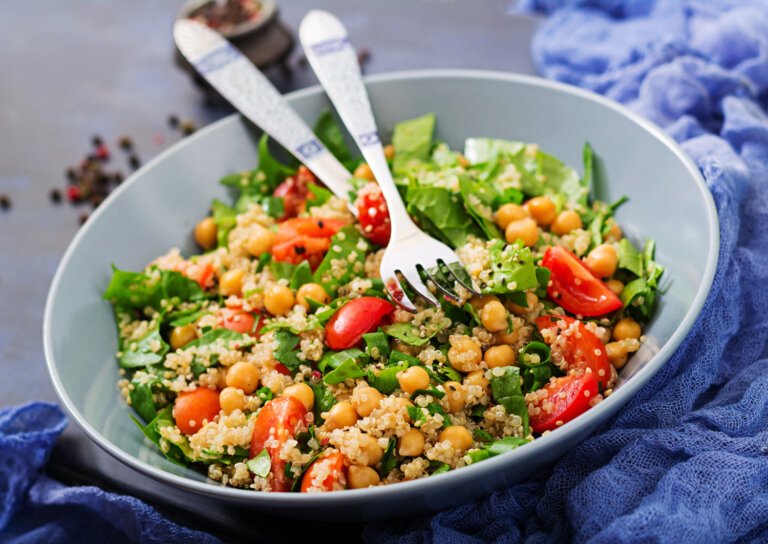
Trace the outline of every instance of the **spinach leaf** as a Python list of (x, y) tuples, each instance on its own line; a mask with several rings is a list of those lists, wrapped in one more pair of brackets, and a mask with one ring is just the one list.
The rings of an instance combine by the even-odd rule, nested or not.
[(639, 277), (643, 277), (643, 255), (637, 251), (631, 242), (626, 238), (622, 238), (619, 243), (618, 258), (618, 267), (627, 270)]
[(260, 453), (253, 458), (247, 461), (246, 464), (247, 468), (254, 474), (263, 478), (267, 477), (271, 469), (271, 457), (265, 448)]
[(338, 288), (352, 280), (355, 275), (360, 276), (364, 270), (366, 253), (370, 250), (370, 245), (354, 226), (346, 226), (331, 238), (331, 247), (318, 267), (314, 274), (315, 282), (320, 284), (332, 297), (337, 292)]
[(499, 199), (499, 194), (492, 185), (478, 182), (472, 180), (466, 176), (462, 176), (459, 181), (460, 193), (463, 200), (465, 209), (476, 222), (483, 231), (488, 239), (501, 239), (502, 237), (498, 227), (493, 220), (493, 205)]
[(513, 436), (508, 436), (490, 444), (487, 448), (491, 456), (496, 456), (514, 449), (529, 442), (526, 438), (522, 438)]
[(195, 322), (203, 316), (211, 313), (205, 309), (200, 309), (198, 310), (193, 310), (189, 312), (176, 312), (167, 316), (170, 320), (168, 324), (172, 327), (181, 327)]
[(157, 446), (168, 460), (181, 467), (187, 467), (189, 462), (195, 461), (191, 448), (186, 437), (182, 436), (177, 440), (170, 441), (162, 437), (159, 432), (159, 428), (174, 426), (175, 422), (172, 415), (172, 406), (170, 405), (158, 412), (156, 417), (145, 426), (133, 417), (131, 418), (147, 438)]
[(212, 216), (217, 228), (217, 247), (228, 247), (228, 235), (236, 225), (236, 221), (237, 211), (233, 208), (215, 198), (211, 204)]
[(584, 173), (581, 184), (589, 190), (593, 187), (594, 179), (594, 156), (593, 151), (589, 142), (585, 142), (582, 152), (583, 167)]
[(385, 334), (398, 339), (406, 344), (414, 346), (421, 346), (425, 345), (437, 334), (442, 330), (449, 325), (448, 321), (444, 319), (444, 323), (438, 324), (430, 333), (425, 336), (421, 336), (419, 332), (420, 328), (409, 322), (390, 324), (392, 325), (385, 325), (382, 329)]
[(327, 412), (337, 403), (336, 399), (330, 390), (323, 384), (319, 383), (311, 386), (314, 394), (315, 399), (313, 407), (313, 411), (315, 418), (315, 422), (318, 424), (322, 424), (324, 420), (321, 416), (322, 413)]
[(655, 245), (654, 240), (648, 240), (645, 245), (642, 256), (643, 263), (642, 276), (626, 284), (620, 296), (626, 312), (638, 321), (646, 322), (651, 318), (655, 310), (657, 301), (657, 292), (659, 288), (659, 281), (665, 269), (654, 261)]
[(420, 223), (422, 228), (437, 238), (445, 241), (454, 248), (465, 244), (469, 235), (479, 238), (484, 238), (484, 233), (465, 209), (458, 195), (451, 192), (447, 189), (441, 187), (420, 185), (416, 182), (412, 182), (408, 187), (406, 197), (408, 211), (421, 219)]
[(290, 287), (292, 290), (296, 290), (303, 285), (313, 281), (313, 275), (308, 261), (302, 261), (293, 271), (290, 282)]
[(435, 461), (431, 461), (429, 467), (431, 470), (430, 475), (432, 476), (444, 473), (450, 471), (451, 469), (450, 465), (441, 462)]
[(310, 195), (306, 201), (306, 207), (308, 211), (311, 208), (325, 204), (333, 196), (332, 192), (316, 184), (309, 184), (308, 188)]
[(273, 354), (276, 359), (288, 368), (291, 372), (295, 372), (303, 362), (298, 358), (296, 349), (300, 341), (299, 337), (295, 334), (286, 329), (278, 329), (274, 335), (277, 346)]
[(397, 463), (396, 438), (390, 438), (389, 442), (384, 452), (381, 463), (380, 474), (381, 478), (385, 478), (395, 467)]
[(131, 405), (146, 423), (152, 421), (157, 415), (157, 410), (153, 399), (152, 386), (152, 382), (141, 382), (134, 380), (130, 383), (133, 387), (129, 394)]
[(325, 373), (329, 372), (340, 367), (349, 361), (355, 362), (366, 358), (366, 354), (358, 348), (351, 348), (350, 349), (339, 351), (332, 351), (325, 353), (317, 365), (319, 371)]
[(268, 387), (264, 386), (257, 390), (256, 394), (262, 402), (262, 405), (269, 401), (273, 399), (273, 392)]
[(204, 292), (196, 282), (185, 277), (180, 272), (165, 270), (160, 271), (158, 279), (142, 273), (123, 271), (113, 267), (113, 275), (110, 283), (104, 293), (103, 298), (113, 303), (116, 307), (142, 310), (149, 306), (161, 311), (165, 308), (160, 304), (162, 300), (177, 299), (179, 303), (183, 301), (192, 302), (202, 300), (205, 296)]
[(163, 360), (163, 356), (170, 350), (169, 345), (162, 339), (158, 326), (149, 331), (139, 340), (128, 344), (123, 351), (118, 364), (123, 368), (137, 368), (159, 363)]
[(420, 395), (429, 395), (434, 397), (438, 399), (442, 399), (445, 395), (445, 392), (439, 390), (433, 387), (430, 387), (426, 389), (419, 389), (413, 392), (410, 398), (414, 398)]
[(295, 170), (279, 162), (274, 156), (269, 149), (267, 134), (263, 134), (259, 141), (258, 145), (259, 159), (258, 172), (255, 177), (256, 182), (263, 182), (266, 186), (268, 190), (263, 192), (270, 193), (287, 177), (295, 174)]
[(272, 260), (269, 263), (269, 267), (272, 274), (277, 280), (283, 279), (290, 280), (293, 276), (296, 266), (290, 263)]
[(537, 390), (544, 386), (553, 375), (560, 375), (560, 371), (550, 360), (551, 353), (549, 346), (541, 342), (535, 341), (529, 343), (520, 350), (520, 354), (518, 361), (523, 379), (522, 389), (525, 393)]
[(473, 430), (473, 436), (476, 441), (488, 443), (493, 442), (494, 439), (492, 435), (483, 429), (477, 428)]
[(535, 267), (530, 249), (517, 244), (507, 245), (501, 239), (491, 243), (489, 251), (492, 273), (491, 279), (488, 284), (481, 286), (481, 291), (486, 294), (494, 293), (499, 294), (505, 294), (524, 291), (538, 286), (539, 284)]
[(385, 394), (390, 394), (396, 390), (399, 386), (396, 376), (398, 372), (407, 369), (410, 365), (404, 361), (397, 364), (387, 366), (377, 372), (369, 368), (366, 374), (366, 380), (370, 386)]
[(347, 358), (338, 366), (328, 373), (323, 378), (323, 383), (334, 385), (341, 383), (346, 380), (359, 378), (365, 376), (365, 372), (359, 366), (355, 358)]
[(209, 345), (222, 340), (229, 349), (238, 349), (252, 345), (255, 340), (238, 332), (227, 329), (221, 328), (209, 330), (200, 337), (190, 342), (184, 346), (184, 349)]
[(421, 421), (426, 421), (427, 415), (421, 407), (413, 405), (414, 406), (408, 405), (406, 409), (410, 419), (413, 425), (416, 426), (416, 422), (417, 423)]
[(520, 378), (520, 373), (517, 367), (509, 366), (503, 368), (503, 373), (497, 376), (495, 368), (491, 380), (491, 387), (493, 399), (499, 404), (505, 407), (508, 414), (513, 415), (518, 415), (522, 420), (525, 437), (529, 434), (528, 409), (521, 389)]
[(333, 116), (330, 110), (325, 110), (318, 118), (315, 124), (314, 132), (320, 140), (337, 159), (349, 170), (353, 170), (355, 161), (349, 148), (347, 145), (340, 127)]
[(427, 114), (410, 120), (403, 121), (395, 125), (392, 141), (395, 152), (392, 168), (395, 176), (402, 176), (429, 159), (435, 125), (435, 114)]
[(385, 333), (378, 331), (377, 332), (369, 333), (362, 335), (366, 346), (366, 354), (374, 360), (384, 359), (388, 357), (390, 353), (390, 349), (389, 342)]

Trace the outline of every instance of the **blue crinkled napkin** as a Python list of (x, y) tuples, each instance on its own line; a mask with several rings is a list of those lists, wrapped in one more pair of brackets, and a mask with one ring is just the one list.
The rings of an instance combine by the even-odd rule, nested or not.
[(219, 543), (217, 539), (203, 533), (184, 528), (162, 517), (156, 510), (135, 498), (108, 493), (95, 487), (67, 487), (49, 478), (40, 472), (47, 460), (55, 442), (66, 426), (66, 417), (57, 405), (45, 403), (32, 403), (21, 407), (0, 409), (0, 543), (43, 543), (50, 544), (76, 542), (136, 542), (151, 543), (190, 542)]
[(704, 310), (685, 342), (654, 379), (600, 433), (578, 446), (546, 473), (479, 502), (406, 523), (370, 524), (365, 535), (370, 542), (419, 542), (431, 539), (441, 542), (559, 542), (568, 540), (599, 542), (697, 542), (768, 541), (768, 361), (766, 357), (768, 290), (768, 120), (764, 112), (768, 87), (768, 2), (719, 0), (527, 0), (525, 8), (552, 14), (534, 38), (532, 57), (544, 76), (594, 90), (625, 104), (662, 126), (677, 139), (700, 167), (715, 198), (720, 218), (721, 249), (717, 274)]

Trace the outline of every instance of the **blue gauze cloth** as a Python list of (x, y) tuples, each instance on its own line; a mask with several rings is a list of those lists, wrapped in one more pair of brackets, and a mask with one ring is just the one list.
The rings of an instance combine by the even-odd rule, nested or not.
[(721, 244), (717, 274), (705, 307), (685, 342), (657, 374), (612, 421), (542, 474), (484, 500), (435, 515), (405, 522), (371, 523), (364, 534), (369, 542), (540, 542), (695, 542), (768, 541), (768, 360), (765, 353), (768, 334), (768, 121), (764, 112), (768, 87), (768, 2), (711, 0), (596, 0), (576, 2), (529, 0), (524, 7), (551, 14), (534, 38), (533, 59), (542, 75), (593, 90), (623, 103), (666, 129), (701, 168), (718, 207)]
[[(763, 111), (768, 88), (768, 3), (716, 0), (598, 0), (578, 2), (527, 0), (526, 8), (552, 14), (533, 40), (534, 60), (543, 75), (588, 88), (624, 103), (667, 129), (702, 168), (720, 213), (721, 247), (718, 271), (705, 308), (686, 341), (652, 381), (598, 434), (582, 443), (550, 469), (490, 498), (427, 517), (370, 524), (364, 534), (369, 542), (505, 542), (618, 541), (715, 542), (768, 540), (768, 361), (765, 357), (768, 319), (768, 123)], [(0, 541), (31, 542), (65, 542), (86, 534), (98, 541), (205, 542), (214, 538), (176, 526), (138, 500), (102, 492), (96, 488), (64, 487), (39, 473), (65, 421), (62, 413), (54, 406), (37, 404), (0, 412)]]
[(156, 510), (135, 498), (108, 493), (95, 487), (67, 487), (39, 472), (45, 464), (56, 440), (66, 426), (66, 417), (58, 406), (46, 403), (32, 403), (21, 407), (0, 409), (0, 542), (21, 544), (42, 543), (51, 544), (76, 542), (145, 543), (169, 543), (174, 542), (217, 543), (221, 541), (209, 535), (182, 527), (162, 517)]

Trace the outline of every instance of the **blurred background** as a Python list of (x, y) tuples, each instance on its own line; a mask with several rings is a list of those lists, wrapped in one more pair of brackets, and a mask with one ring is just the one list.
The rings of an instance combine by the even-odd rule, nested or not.
[[(42, 343), (42, 317), (49, 284), (68, 243), (94, 208), (133, 171), (165, 149), (208, 124), (231, 113), (231, 109), (199, 85), (178, 62), (171, 34), (173, 21), (184, 10), (200, 8), (200, 1), (188, 7), (183, 1), (134, 0), (130, 2), (38, 0), (34, 2), (4, 2), (0, 22), (0, 254), (0, 368), (0, 406), (19, 405), (35, 400), (57, 401), (45, 367)], [(285, 0), (250, 22), (235, 43), (253, 57), (284, 93), (316, 83), (293, 37), (298, 24), (309, 9), (320, 8), (337, 13), (349, 30), (365, 74), (425, 68), (467, 68), (533, 73), (528, 44), (538, 21), (515, 13), (515, 1), (501, 0)], [(54, 477), (71, 484), (94, 484), (108, 490), (137, 495), (180, 522), (236, 538), (247, 536), (237, 519), (247, 513), (195, 499), (133, 472), (99, 450), (71, 423), (56, 447), (48, 470)], [(226, 18), (212, 23), (227, 26)]]

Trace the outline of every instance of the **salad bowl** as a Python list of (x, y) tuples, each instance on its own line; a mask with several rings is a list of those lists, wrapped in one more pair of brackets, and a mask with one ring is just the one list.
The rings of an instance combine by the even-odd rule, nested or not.
[[(208, 480), (203, 473), (172, 464), (141, 434), (115, 384), (120, 379), (114, 357), (117, 345), (112, 307), (101, 297), (111, 277), (111, 265), (137, 271), (172, 246), (187, 254), (194, 252), (193, 226), (205, 214), (212, 198), (228, 199), (226, 188), (215, 183), (221, 176), (254, 168), (259, 132), (235, 114), (194, 134), (147, 164), (115, 191), (81, 229), (63, 258), (50, 289), (44, 320), (44, 346), (50, 375), (64, 407), (91, 439), (121, 462), (161, 482), (199, 494), (280, 515), (340, 521), (368, 520), (435, 510), (466, 502), (510, 485), (560, 458), (617, 413), (655, 375), (684, 339), (701, 310), (714, 277), (718, 252), (718, 221), (712, 198), (698, 169), (673, 140), (658, 127), (605, 98), (572, 87), (528, 76), (461, 70), (402, 72), (371, 77), (366, 80), (378, 124), (385, 139), (398, 121), (433, 111), (437, 119), (436, 138), (458, 149), (468, 137), (504, 138), (537, 143), (567, 164), (579, 165), (583, 144), (588, 141), (595, 153), (597, 199), (612, 202), (625, 195), (630, 201), (616, 213), (627, 237), (640, 245), (645, 238), (656, 239), (656, 260), (666, 266), (664, 289), (656, 314), (645, 331), (646, 341), (621, 372), (613, 394), (578, 418), (518, 449), (459, 470), (393, 485), (328, 493), (264, 493), (225, 487)], [(289, 94), (290, 103), (310, 124), (330, 105), (319, 87)]]

